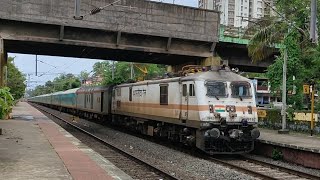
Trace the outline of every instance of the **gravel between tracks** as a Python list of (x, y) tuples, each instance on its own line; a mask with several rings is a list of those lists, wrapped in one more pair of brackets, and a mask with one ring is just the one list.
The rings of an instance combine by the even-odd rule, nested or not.
[(320, 170), (316, 169), (307, 168), (300, 165), (292, 164), (294, 163), (289, 163), (281, 161), (276, 161), (272, 159), (263, 157), (257, 155), (253, 155), (249, 154), (244, 156), (247, 157), (260, 161), (272, 164), (283, 167), (292, 169), (298, 171), (308, 173), (313, 175), (320, 176)]
[[(117, 147), (122, 149), (131, 154), (138, 157), (143, 160), (150, 163), (160, 169), (162, 169), (179, 178), (180, 179), (222, 179), (239, 180), (246, 179), (244, 180), (257, 179), (253, 177), (223, 166), (214, 163), (209, 161), (192, 156), (187, 154), (146, 140), (132, 135), (120, 132), (98, 124), (88, 121), (81, 119), (76, 120), (76, 124), (90, 132), (104, 139), (111, 144)], [(63, 118), (71, 120), (72, 116), (67, 114), (61, 113)]]

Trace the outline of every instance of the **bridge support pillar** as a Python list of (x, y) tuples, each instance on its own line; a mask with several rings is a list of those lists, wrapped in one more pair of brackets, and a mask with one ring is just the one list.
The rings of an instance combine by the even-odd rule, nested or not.
[(5, 52), (4, 45), (4, 41), (1, 37), (0, 39), (0, 87), (2, 87), (6, 86), (7, 82), (7, 53)]
[[(175, 73), (181, 71), (183, 66), (188, 65), (192, 65), (209, 66), (219, 66), (223, 64), (223, 62), (221, 58), (217, 55), (215, 55), (210, 57), (191, 63), (193, 62), (187, 63), (176, 65), (171, 65), (167, 66), (167, 72), (170, 72)], [(228, 65), (227, 63), (226, 65)]]
[(210, 57), (209, 57), (205, 59), (201, 60), (199, 64), (202, 66), (220, 66), (222, 62), (222, 60), (219, 56), (215, 55)]

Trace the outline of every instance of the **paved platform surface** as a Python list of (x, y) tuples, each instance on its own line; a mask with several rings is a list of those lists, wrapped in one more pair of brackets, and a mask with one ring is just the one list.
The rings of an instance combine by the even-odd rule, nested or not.
[(90, 180), (109, 179), (132, 179), (106, 159), (88, 147), (81, 143), (81, 142), (34, 108), (25, 102), (19, 102), (12, 112), (13, 120), (0, 120), (0, 126), (3, 130), (3, 135), (0, 135), (0, 179), (58, 179), (66, 180), (71, 179), (79, 180), (86, 179)]
[(273, 130), (261, 129), (260, 127), (261, 134), (258, 140), (262, 143), (270, 144), (279, 146), (284, 147), (302, 150), (304, 151), (308, 151), (316, 153), (320, 153), (320, 137), (318, 136), (312, 136), (312, 137), (306, 134), (301, 134), (293, 132), (291, 132), (288, 134), (278, 134), (278, 131)]

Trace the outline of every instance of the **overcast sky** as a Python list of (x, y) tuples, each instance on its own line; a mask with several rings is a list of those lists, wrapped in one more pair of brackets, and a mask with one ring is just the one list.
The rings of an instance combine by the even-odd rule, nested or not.
[[(90, 72), (94, 63), (98, 62), (99, 60), (75, 58), (56, 57), (52, 56), (38, 56), (38, 76), (35, 76), (35, 59), (36, 59), (35, 55), (14, 54), (10, 53), (8, 55), (15, 58), (14, 64), (25, 74), (27, 74), (27, 79), (31, 78), (28, 84), (29, 88), (33, 88), (38, 85), (44, 84), (47, 80), (52, 80), (60, 74), (63, 73), (70, 73), (78, 75), (81, 71), (86, 70), (84, 71)], [(198, 0), (174, 0), (174, 3), (187, 6), (197, 7)], [(154, 1), (170, 3), (173, 3), (173, 0), (152, 0)]]

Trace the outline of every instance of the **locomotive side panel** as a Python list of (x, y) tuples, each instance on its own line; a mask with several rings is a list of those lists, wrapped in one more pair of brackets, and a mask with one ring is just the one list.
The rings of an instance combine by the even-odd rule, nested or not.
[(112, 111), (116, 114), (131, 115), (133, 116), (146, 118), (156, 120), (175, 121), (175, 123), (179, 123), (180, 109), (180, 91), (179, 82), (170, 82), (168, 83), (159, 83), (139, 85), (140, 84), (135, 84), (123, 86), (117, 86), (115, 89), (115, 94)]
[(92, 94), (93, 92), (92, 107), (93, 107), (92, 111), (97, 113), (102, 114), (101, 107), (102, 102), (101, 99), (102, 101), (101, 95), (101, 91), (93, 91)]
[(85, 98), (85, 94), (81, 92), (77, 92), (76, 99), (77, 109), (84, 109)]

